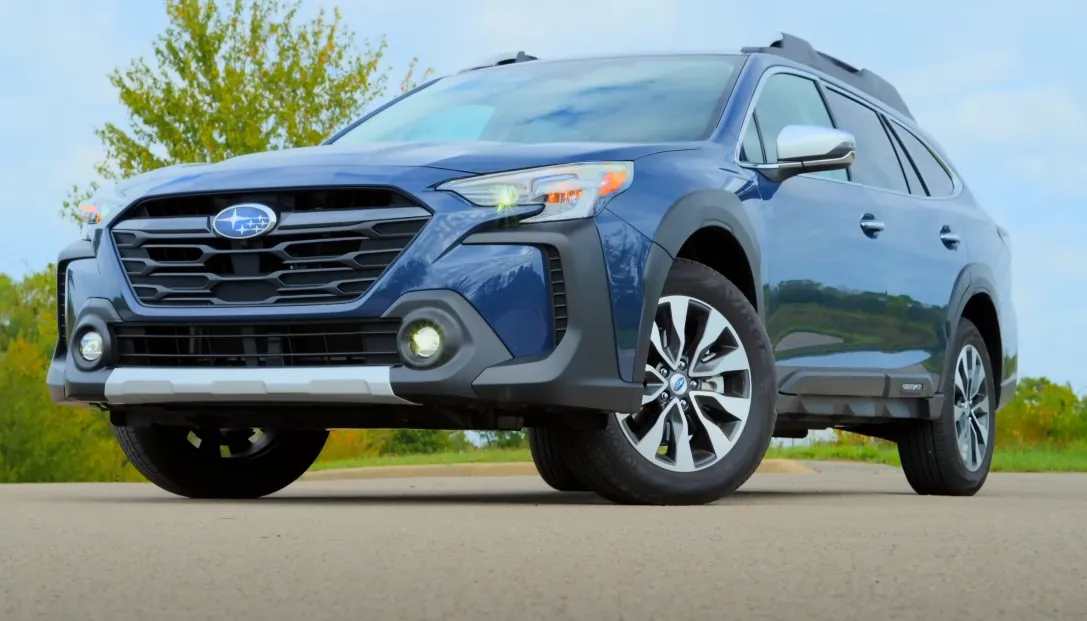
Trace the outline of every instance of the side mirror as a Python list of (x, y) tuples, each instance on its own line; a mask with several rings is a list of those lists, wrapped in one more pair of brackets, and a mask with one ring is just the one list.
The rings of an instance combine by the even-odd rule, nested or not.
[(746, 167), (758, 170), (771, 180), (779, 183), (797, 174), (843, 169), (848, 168), (855, 160), (855, 138), (851, 133), (829, 127), (802, 125), (790, 125), (783, 128), (777, 138), (778, 162), (768, 164), (751, 164)]

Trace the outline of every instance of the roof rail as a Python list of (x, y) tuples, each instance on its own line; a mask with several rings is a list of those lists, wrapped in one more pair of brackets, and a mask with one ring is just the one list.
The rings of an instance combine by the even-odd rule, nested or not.
[(506, 53), (498, 55), (479, 65), (466, 68), (458, 73), (462, 73), (490, 67), (537, 60), (539, 58), (527, 54), (523, 51), (519, 51), (515, 53)]
[(741, 53), (763, 53), (776, 55), (794, 61), (825, 73), (879, 100), (912, 120), (914, 118), (896, 88), (890, 83), (875, 73), (867, 69), (858, 69), (832, 56), (818, 51), (806, 40), (783, 32), (781, 38), (766, 47), (743, 47)]

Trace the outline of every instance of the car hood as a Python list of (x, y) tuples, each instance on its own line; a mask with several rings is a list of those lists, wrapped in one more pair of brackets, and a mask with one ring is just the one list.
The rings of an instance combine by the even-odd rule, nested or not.
[(115, 191), (129, 199), (165, 191), (198, 190), (192, 182), (199, 180), (199, 190), (245, 186), (256, 187), (277, 180), (291, 184), (321, 184), (334, 177), (373, 178), (384, 171), (390, 178), (401, 175), (404, 168), (425, 168), (453, 173), (433, 176), (450, 178), (467, 174), (481, 174), (568, 163), (617, 160), (632, 160), (665, 151), (698, 149), (702, 145), (695, 143), (619, 144), (581, 143), (518, 144), (487, 142), (401, 142), (343, 146), (334, 144), (314, 147), (278, 150), (239, 156), (213, 164), (185, 164), (166, 167), (137, 176), (117, 184)]

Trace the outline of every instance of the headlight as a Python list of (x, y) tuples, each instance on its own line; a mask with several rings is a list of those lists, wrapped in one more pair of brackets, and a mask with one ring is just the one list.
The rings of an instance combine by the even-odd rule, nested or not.
[(483, 207), (494, 207), (500, 211), (517, 206), (544, 205), (543, 212), (520, 221), (526, 223), (579, 219), (595, 215), (607, 200), (628, 188), (632, 182), (634, 170), (632, 161), (562, 165), (459, 179), (442, 184), (436, 189), (454, 192), (475, 205)]
[(80, 205), (77, 210), (77, 216), (80, 223), (82, 236), (84, 240), (93, 241), (98, 231), (102, 230), (124, 207), (124, 203), (119, 199), (106, 194), (97, 194), (86, 202)]

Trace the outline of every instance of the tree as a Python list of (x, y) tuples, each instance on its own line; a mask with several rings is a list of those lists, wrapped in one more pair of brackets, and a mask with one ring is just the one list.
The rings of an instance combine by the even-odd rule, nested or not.
[[(314, 145), (354, 118), (386, 91), (387, 72), (380, 68), (386, 45), (384, 40), (357, 48), (338, 11), (320, 11), (310, 20), (299, 19), (300, 0), (165, 0), (169, 26), (154, 40), (152, 61), (139, 58), (108, 75), (127, 111), (127, 127), (110, 121), (95, 130), (107, 152), (95, 172), (109, 182), (175, 163), (214, 162), (251, 152)], [(105, 417), (94, 410), (52, 404), (45, 388), (45, 376), (56, 339), (55, 282), (52, 266), (17, 281), (0, 274), (0, 404), (0, 481), (131, 480), (139, 477), (118, 448)], [(388, 441), (389, 433), (361, 431), (337, 434), (328, 447), (332, 455), (346, 457), (377, 453)], [(73, 217), (75, 206), (97, 187), (93, 183), (83, 190), (75, 186), (61, 213)], [(412, 60), (400, 90), (412, 88), (416, 64)]]
[[(316, 145), (353, 119), (386, 91), (388, 73), (380, 67), (387, 45), (383, 36), (374, 46), (364, 40), (361, 50), (355, 47), (353, 34), (335, 8), (330, 15), (322, 8), (308, 21), (299, 18), (300, 0), (164, 0), (169, 25), (153, 42), (153, 63), (138, 57), (126, 69), (117, 68), (108, 76), (128, 114), (128, 129), (110, 121), (95, 130), (106, 149), (106, 158), (95, 167), (103, 180), (113, 181), (172, 164), (216, 162), (242, 154), (286, 148)], [(74, 216), (74, 208), (98, 187), (93, 182), (86, 190), (74, 187), (61, 212)], [(413, 59), (401, 84), (401, 92), (413, 87), (417, 61)], [(428, 68), (421, 77), (425, 80), (432, 72)]]

